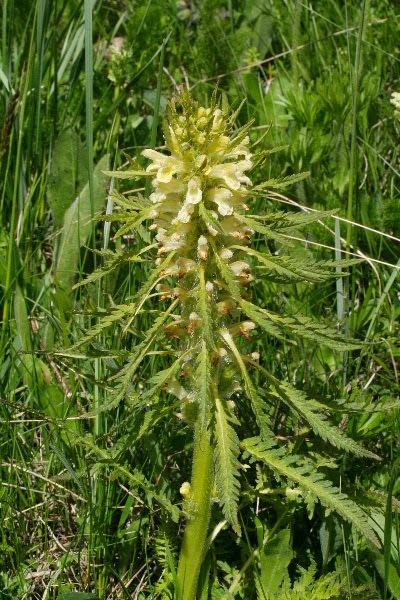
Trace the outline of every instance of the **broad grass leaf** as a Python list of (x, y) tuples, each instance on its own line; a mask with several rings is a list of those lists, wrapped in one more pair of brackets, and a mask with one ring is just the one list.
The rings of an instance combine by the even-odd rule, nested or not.
[(79, 194), (88, 178), (87, 153), (79, 139), (78, 135), (69, 130), (61, 133), (55, 143), (47, 189), (47, 199), (54, 217), (55, 223), (58, 228), (62, 226), (65, 213)]
[(289, 529), (283, 529), (267, 541), (263, 549), (260, 549), (260, 578), (257, 582), (259, 587), (261, 588), (259, 598), (269, 598), (278, 592), (284, 578), (288, 576), (287, 568), (293, 557), (293, 552), (290, 543), (290, 539), (291, 533)]
[[(392, 559), (389, 564), (388, 577), (387, 581), (390, 592), (395, 600), (400, 600), (400, 577), (395, 563)], [(379, 556), (375, 561), (375, 566), (383, 580), (385, 576), (385, 562), (383, 556)]]
[[(89, 186), (87, 183), (82, 191), (65, 213), (63, 221), (63, 225), (57, 249), (55, 265), (55, 278), (57, 287), (63, 294), (64, 304), (70, 302), (70, 293), (77, 270), (78, 266), (80, 247), (86, 244), (90, 234), (92, 226), (92, 211), (90, 200)], [(93, 176), (94, 184), (93, 203), (94, 201), (93, 212), (95, 213), (99, 211), (104, 203), (106, 187), (106, 177), (103, 172), (108, 164), (108, 157), (106, 154), (98, 163), (95, 168)]]

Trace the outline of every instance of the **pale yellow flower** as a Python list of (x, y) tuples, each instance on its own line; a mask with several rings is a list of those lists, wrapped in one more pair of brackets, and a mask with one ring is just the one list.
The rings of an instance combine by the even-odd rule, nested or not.
[(251, 181), (244, 173), (244, 171), (249, 170), (252, 166), (252, 162), (249, 160), (241, 160), (243, 161), (223, 163), (215, 165), (211, 168), (208, 174), (210, 178), (219, 179), (223, 181), (230, 189), (237, 190), (241, 188), (241, 184), (251, 185)]
[[(253, 166), (249, 144), (249, 137), (242, 132), (235, 138), (231, 133), (232, 124), (219, 107), (207, 108), (201, 107), (183, 94), (182, 112), (177, 110), (173, 102), (170, 106), (170, 120), (164, 134), (169, 155), (149, 148), (141, 153), (152, 162), (147, 167), (146, 172), (153, 175), (151, 200), (155, 208), (148, 214), (154, 221), (150, 228), (157, 231), (156, 240), (159, 244), (158, 254), (179, 250), (180, 255), (187, 251), (191, 257), (195, 253), (199, 260), (207, 261), (210, 253), (209, 237), (217, 239), (222, 234), (237, 242), (249, 237), (250, 232), (234, 215), (235, 211), (247, 209), (244, 199), (248, 196), (252, 183), (246, 172)], [(202, 224), (197, 242), (189, 235), (193, 229), (192, 220)], [(197, 243), (197, 247), (189, 250), (192, 243)], [(238, 278), (243, 270), (234, 272)], [(206, 209), (207, 213), (201, 210), (200, 205)], [(203, 218), (208, 214), (212, 218)], [(227, 263), (230, 257), (226, 254)]]

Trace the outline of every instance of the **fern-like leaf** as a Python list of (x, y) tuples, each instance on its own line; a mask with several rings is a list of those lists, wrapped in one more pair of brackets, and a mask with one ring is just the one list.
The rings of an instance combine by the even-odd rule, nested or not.
[(116, 234), (115, 233), (115, 238), (121, 237), (121, 236), (131, 232), (138, 228), (143, 222), (149, 218), (149, 215), (154, 207), (150, 206), (138, 213), (134, 212), (121, 215), (117, 214), (117, 220), (123, 221), (124, 225), (120, 227)]
[(353, 524), (370, 542), (379, 547), (378, 538), (369, 523), (366, 515), (359, 506), (337, 488), (310, 464), (302, 463), (300, 457), (287, 455), (285, 449), (274, 446), (271, 441), (265, 442), (257, 438), (245, 439), (241, 444), (246, 453), (245, 457), (263, 462), (276, 473), (296, 483), (303, 489), (310, 493), (320, 501), (323, 506), (338, 513), (343, 519)]
[(153, 176), (140, 168), (135, 170), (134, 169), (123, 171), (102, 171), (106, 176), (114, 178), (132, 180), (140, 178), (147, 178)]
[(134, 489), (137, 488), (142, 489), (145, 493), (147, 498), (152, 498), (161, 506), (165, 509), (175, 524), (179, 521), (180, 512), (177, 506), (173, 505), (164, 493), (160, 490), (156, 490), (153, 484), (149, 482), (142, 472), (137, 469), (128, 468), (120, 464), (116, 460), (116, 453), (114, 448), (103, 448), (95, 442), (92, 436), (88, 435), (83, 435), (76, 438), (75, 442), (81, 444), (87, 450), (87, 454), (93, 454), (101, 461), (99, 465), (104, 465), (113, 470), (115, 474), (131, 483)]
[(270, 179), (256, 186), (254, 186), (252, 191), (257, 192), (273, 189), (281, 189), (300, 181), (304, 180), (310, 176), (310, 172), (304, 172), (280, 178)]
[(212, 319), (209, 298), (206, 288), (206, 285), (204, 267), (200, 264), (199, 271), (198, 302), (198, 309), (200, 314), (202, 331), (202, 335), (207, 345), (210, 352), (214, 346), (213, 340)]
[(240, 536), (240, 528), (237, 515), (237, 510), (240, 486), (238, 477), (239, 471), (239, 463), (238, 459), (239, 449), (239, 441), (236, 433), (229, 421), (232, 421), (232, 416), (229, 416), (223, 403), (220, 399), (215, 398), (215, 427), (214, 431), (215, 439), (215, 472), (217, 487), (224, 515), (227, 520), (232, 526), (235, 532)]
[(335, 350), (342, 351), (360, 348), (361, 344), (354, 340), (348, 339), (340, 335), (333, 329), (326, 325), (304, 316), (281, 316), (274, 312), (255, 305), (245, 300), (241, 300), (240, 305), (245, 314), (267, 332), (279, 338), (283, 333), (295, 335), (322, 345), (327, 346)]
[(119, 305), (112, 309), (111, 315), (108, 313), (101, 317), (100, 321), (81, 338), (71, 349), (74, 349), (86, 344), (92, 340), (117, 321), (121, 321), (127, 318), (130, 323), (138, 314), (153, 288), (162, 280), (164, 276), (163, 272), (166, 268), (172, 259), (174, 252), (170, 252), (166, 257), (162, 263), (157, 268), (152, 270), (149, 276), (134, 297), (137, 301), (130, 304)]
[(338, 428), (333, 426), (327, 421), (324, 413), (325, 407), (314, 399), (310, 402), (305, 394), (288, 383), (279, 381), (271, 375), (267, 374), (269, 379), (276, 391), (269, 394), (284, 402), (289, 408), (294, 409), (295, 413), (310, 426), (312, 430), (324, 440), (336, 447), (360, 457), (367, 457), (377, 460), (381, 460), (377, 455), (363, 448), (352, 439), (342, 434)]
[[(114, 189), (111, 195), (112, 200), (117, 207), (124, 209), (129, 212), (133, 210), (140, 211), (153, 204), (149, 199), (145, 197), (138, 193), (137, 195), (127, 197), (122, 194)], [(103, 215), (103, 220), (108, 220), (109, 216), (108, 214)]]
[(174, 361), (171, 366), (158, 372), (158, 373), (149, 379), (146, 384), (146, 388), (140, 396), (140, 405), (142, 406), (148, 402), (152, 401), (156, 397), (157, 397), (160, 391), (167, 383), (170, 380), (175, 376), (182, 365), (184, 358), (188, 355), (190, 351), (187, 351), (180, 355), (177, 360)]
[(106, 329), (115, 323), (124, 320), (124, 319), (135, 315), (137, 308), (137, 304), (122, 304), (112, 308), (110, 313), (106, 313), (99, 321), (95, 326), (90, 329), (87, 333), (72, 346), (72, 350), (73, 350), (87, 344), (98, 336)]
[[(246, 254), (257, 259), (260, 264), (255, 267), (255, 270), (266, 274), (268, 278), (278, 282), (295, 282), (306, 281), (312, 283), (322, 282), (337, 276), (335, 272), (329, 270), (326, 266), (339, 266), (334, 263), (328, 264), (324, 262), (320, 263), (312, 260), (301, 260), (287, 256), (280, 256), (269, 255), (257, 251), (251, 248), (241, 248)], [(231, 249), (239, 249), (239, 246), (232, 246)]]
[(138, 367), (148, 352), (154, 342), (163, 330), (163, 326), (178, 303), (176, 299), (168, 308), (165, 312), (161, 313), (151, 328), (147, 331), (144, 339), (136, 348), (129, 358), (129, 360), (116, 377), (120, 383), (118, 387), (117, 393), (112, 401), (107, 408), (109, 409), (118, 405), (124, 396)]
[(131, 262), (142, 263), (148, 261), (140, 256), (140, 255), (156, 246), (156, 244), (152, 244), (143, 249), (138, 254), (137, 250), (119, 250), (115, 252), (104, 250), (98, 253), (103, 258), (104, 262), (102, 266), (91, 273), (88, 277), (74, 285), (73, 290), (83, 286), (97, 281), (111, 273), (119, 267), (127, 263)]
[(301, 213), (292, 212), (276, 211), (266, 215), (249, 215), (246, 219), (248, 218), (257, 222), (262, 222), (266, 228), (270, 227), (278, 231), (283, 231), (288, 232), (308, 225), (312, 223), (324, 220), (325, 218), (334, 216), (337, 212), (337, 210), (326, 211), (300, 212)]
[(210, 211), (207, 210), (203, 204), (199, 204), (199, 215), (207, 228), (207, 229), (211, 228), (216, 230), (219, 233), (223, 235), (224, 232), (219, 221), (212, 215)]
[(210, 357), (205, 340), (202, 340), (199, 354), (197, 358), (197, 366), (194, 380), (196, 384), (196, 400), (198, 405), (200, 424), (202, 431), (206, 427), (209, 420), (209, 418), (211, 403), (210, 393), (212, 376), (211, 371)]

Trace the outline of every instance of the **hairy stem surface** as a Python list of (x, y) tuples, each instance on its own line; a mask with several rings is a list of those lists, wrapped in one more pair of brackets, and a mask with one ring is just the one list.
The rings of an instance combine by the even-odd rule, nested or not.
[(184, 533), (180, 555), (177, 578), (177, 600), (195, 600), (200, 569), (206, 552), (206, 541), (211, 510), (211, 496), (213, 480), (213, 454), (208, 432), (204, 428), (201, 432), (199, 422), (196, 426), (193, 467), (192, 472), (192, 494), (190, 503), (193, 508), (193, 515), (188, 521)]

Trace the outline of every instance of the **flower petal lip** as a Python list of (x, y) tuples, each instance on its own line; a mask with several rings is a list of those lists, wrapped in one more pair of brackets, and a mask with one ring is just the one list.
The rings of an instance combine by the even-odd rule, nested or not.
[(156, 176), (158, 181), (166, 183), (170, 182), (175, 172), (175, 171), (172, 166), (166, 166), (158, 169), (157, 176)]
[(207, 176), (211, 178), (222, 180), (231, 190), (238, 190), (241, 188), (241, 184), (251, 185), (251, 180), (243, 172), (251, 168), (252, 163), (249, 159), (236, 162), (223, 163), (212, 166)]
[(233, 214), (233, 207), (229, 200), (232, 196), (232, 191), (226, 188), (221, 188), (216, 187), (208, 189), (207, 198), (211, 201), (217, 204), (217, 208), (219, 213), (223, 216), (227, 216)]
[(189, 180), (185, 203), (194, 204), (199, 203), (202, 199), (202, 194), (201, 183), (198, 177), (194, 177)]
[(185, 162), (173, 156), (168, 156), (152, 149), (146, 149), (140, 154), (153, 161), (146, 167), (146, 172), (150, 173), (157, 172), (156, 180), (163, 182), (169, 182), (174, 174), (185, 172), (186, 168)]
[(193, 210), (193, 205), (188, 204), (184, 204), (184, 205), (179, 211), (177, 217), (172, 220), (172, 224), (175, 224), (179, 222), (184, 223), (188, 223)]
[(194, 210), (194, 206), (201, 201), (203, 196), (202, 192), (200, 179), (195, 176), (190, 179), (188, 183), (186, 195), (185, 200), (175, 219), (172, 222), (172, 224), (176, 224), (177, 222), (188, 223), (192, 214)]

